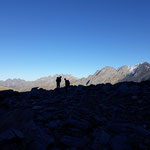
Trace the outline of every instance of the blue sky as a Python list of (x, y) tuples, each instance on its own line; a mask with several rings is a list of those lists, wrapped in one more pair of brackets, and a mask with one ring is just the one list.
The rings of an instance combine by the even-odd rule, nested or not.
[(97, 70), (107, 66), (112, 66), (116, 68), (123, 65), (133, 65), (145, 61), (150, 62), (150, 0), (0, 0), (0, 63), (0, 80), (4, 80), (8, 78), (22, 78), (28, 80), (34, 80), (41, 77), (60, 73), (69, 74), (79, 77), (87, 76), (94, 73)]

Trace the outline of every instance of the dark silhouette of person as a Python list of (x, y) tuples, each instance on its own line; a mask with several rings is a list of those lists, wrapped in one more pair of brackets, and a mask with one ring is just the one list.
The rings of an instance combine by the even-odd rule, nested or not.
[(60, 85), (62, 76), (60, 76), (56, 78), (57, 89), (58, 88), (60, 88)]
[(69, 86), (70, 86), (70, 81), (68, 80), (65, 79), (67, 78), (64, 78), (65, 82), (66, 91), (67, 91)]

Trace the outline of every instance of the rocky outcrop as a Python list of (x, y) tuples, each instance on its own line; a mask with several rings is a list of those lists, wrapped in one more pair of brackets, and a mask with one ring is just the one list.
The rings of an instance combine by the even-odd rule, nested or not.
[(20, 150), (18, 149), (27, 150), (31, 149), (34, 150), (105, 150), (149, 150), (150, 148), (150, 81), (145, 81), (140, 83), (128, 82), (118, 83), (114, 85), (110, 84), (105, 84), (85, 86), (71, 86), (66, 93), (66, 88), (57, 89), (48, 91), (40, 88), (34, 88), (29, 92), (15, 92), (11, 90), (7, 91), (0, 91), (0, 146), (2, 150)]

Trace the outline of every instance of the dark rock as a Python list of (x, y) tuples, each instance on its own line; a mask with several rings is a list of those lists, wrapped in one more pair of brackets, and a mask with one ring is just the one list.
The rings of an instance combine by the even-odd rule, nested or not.
[(92, 148), (95, 150), (100, 149), (104, 149), (106, 146), (106, 144), (107, 146), (110, 139), (110, 135), (106, 132), (104, 130), (97, 128), (99, 129), (94, 130), (93, 137), (94, 135), (94, 140)]
[(129, 82), (119, 83), (115, 85), (108, 84), (85, 86), (70, 86), (67, 93), (66, 93), (64, 88), (49, 91), (41, 89), (35, 88), (28, 92), (19, 93), (11, 90), (10, 91), (0, 92), (0, 145), (0, 149), (9, 150), (16, 150), (20, 149), (25, 150), (31, 149), (36, 150), (46, 150), (50, 149), (55, 150), (100, 150), (98, 149), (107, 150), (128, 150), (132, 149), (139, 150), (149, 150), (150, 148), (150, 81), (146, 81), (139, 83)]
[(71, 147), (84, 147), (84, 145), (85, 145), (87, 141), (84, 140), (84, 138), (79, 138), (68, 136), (64, 136), (63, 138), (62, 136), (61, 142), (65, 144), (66, 145), (70, 146)]
[(111, 143), (112, 150), (131, 150), (131, 148), (129, 144), (128, 139), (125, 135), (118, 135), (114, 137), (113, 137), (110, 143)]

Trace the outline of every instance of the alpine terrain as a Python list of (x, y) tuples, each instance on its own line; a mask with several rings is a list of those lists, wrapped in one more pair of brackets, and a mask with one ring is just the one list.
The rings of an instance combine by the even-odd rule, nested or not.
[(123, 66), (117, 69), (108, 66), (100, 70), (98, 70), (92, 75), (90, 75), (86, 78), (81, 78), (79, 79), (71, 75), (61, 74), (57, 74), (53, 76), (44, 77), (34, 81), (27, 81), (20, 79), (9, 79), (5, 81), (0, 81), (0, 86), (13, 89), (19, 91), (30, 91), (33, 87), (37, 87), (49, 90), (52, 89), (56, 88), (56, 77), (58, 76), (62, 76), (62, 80), (61, 85), (63, 88), (64, 84), (64, 78), (66, 78), (70, 81), (72, 85), (85, 85), (85, 86), (93, 84), (94, 85), (105, 83), (109, 83), (113, 84), (126, 81), (130, 81), (139, 82), (147, 80), (150, 80), (150, 64), (146, 62), (142, 62), (144, 63), (140, 63), (133, 66)]

